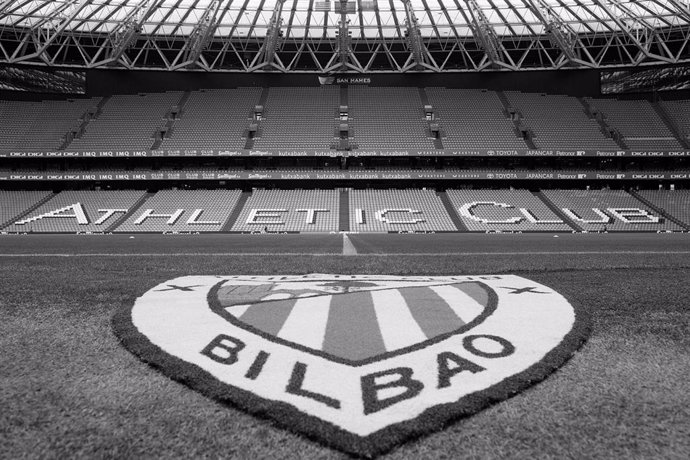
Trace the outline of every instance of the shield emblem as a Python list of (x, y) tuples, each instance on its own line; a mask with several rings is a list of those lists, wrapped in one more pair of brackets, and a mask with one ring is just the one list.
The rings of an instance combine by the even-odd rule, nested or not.
[(218, 401), (272, 419), (282, 426), (345, 452), (363, 456), (375, 456), (408, 439), (441, 429), (456, 418), (468, 416), (540, 381), (565, 362), (581, 346), (589, 330), (587, 317), (556, 291), (535, 281), (513, 275), (464, 276), (401, 276), (312, 274), (275, 276), (188, 276), (166, 281), (146, 292), (132, 306), (119, 310), (113, 318), (113, 330), (127, 349), (165, 374)]
[(214, 311), (231, 323), (269, 339), (331, 360), (356, 366), (402, 353), (411, 348), (421, 346), (473, 328), (495, 310), (496, 295), (486, 284), (476, 281), (405, 280), (402, 284), (399, 280), (372, 277), (366, 281), (324, 278), (324, 279), (290, 280), (271, 283), (247, 280), (222, 281), (209, 292), (209, 304)]

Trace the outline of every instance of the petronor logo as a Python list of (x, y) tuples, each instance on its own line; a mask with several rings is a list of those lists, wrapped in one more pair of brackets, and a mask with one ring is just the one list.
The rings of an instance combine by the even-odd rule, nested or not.
[(582, 343), (588, 328), (582, 314), (555, 290), (515, 275), (463, 276), (401, 276), (312, 274), (293, 276), (189, 276), (167, 281), (145, 293), (132, 307), (117, 312), (113, 323), (116, 334), (128, 349), (172, 378), (225, 403), (274, 419), (278, 423), (338, 449), (369, 457), (383, 452), (408, 438), (440, 429), (459, 417), (470, 415), (535, 383), (563, 364)]

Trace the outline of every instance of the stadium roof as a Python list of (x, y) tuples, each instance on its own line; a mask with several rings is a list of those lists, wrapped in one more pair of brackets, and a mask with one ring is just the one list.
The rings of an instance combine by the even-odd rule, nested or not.
[(360, 72), (393, 71), (399, 72), (503, 70), (619, 67), (623, 66), (686, 62), (690, 58), (687, 43), (690, 26), (690, 11), (687, 0), (335, 0), (327, 1), (305, 0), (0, 0), (0, 62), (79, 66), (90, 68), (104, 66), (174, 70)]

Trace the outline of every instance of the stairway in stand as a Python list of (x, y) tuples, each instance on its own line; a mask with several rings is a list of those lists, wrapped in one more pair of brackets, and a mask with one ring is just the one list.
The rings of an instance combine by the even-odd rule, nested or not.
[(350, 231), (349, 199), (349, 189), (345, 188), (340, 189), (339, 202), (339, 231)]

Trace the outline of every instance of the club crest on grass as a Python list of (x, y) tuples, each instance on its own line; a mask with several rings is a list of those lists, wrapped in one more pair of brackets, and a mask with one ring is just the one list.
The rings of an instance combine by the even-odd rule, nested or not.
[(143, 294), (132, 307), (119, 310), (113, 321), (115, 333), (129, 350), (170, 377), (220, 401), (272, 419), (284, 427), (341, 450), (362, 456), (375, 456), (408, 439), (443, 428), (454, 419), (474, 413), (541, 380), (566, 361), (585, 339), (588, 328), (584, 317), (562, 295), (539, 283), (514, 275), (465, 276), (404, 276), (314, 274), (277, 276), (189, 276), (167, 281)]

